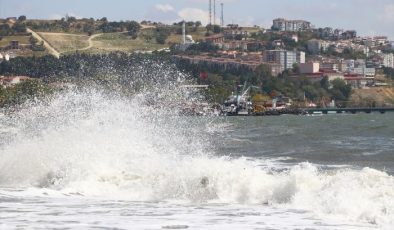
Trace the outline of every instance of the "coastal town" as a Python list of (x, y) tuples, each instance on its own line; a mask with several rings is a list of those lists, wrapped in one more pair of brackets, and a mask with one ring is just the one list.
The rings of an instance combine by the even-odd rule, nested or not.
[[(283, 72), (297, 66), (297, 73), (292, 77), (306, 76), (314, 81), (321, 80), (325, 75), (331, 80), (338, 78), (343, 79), (354, 88), (363, 88), (373, 86), (389, 86), (379, 81), (379, 76), (383, 75), (382, 68), (394, 68), (394, 42), (389, 41), (386, 36), (364, 37), (357, 36), (357, 32), (353, 30), (334, 29), (329, 27), (315, 29), (311, 23), (303, 20), (288, 20), (280, 18), (274, 20), (271, 29), (258, 28), (258, 32), (250, 32), (244, 28), (232, 25), (233, 28), (224, 28), (223, 33), (206, 37), (205, 40), (217, 46), (220, 50), (213, 55), (209, 52), (196, 55), (178, 55), (177, 57), (188, 60), (193, 63), (204, 63), (226, 69), (231, 68), (246, 68), (255, 69), (262, 64), (269, 65), (272, 76), (277, 76)], [(277, 39), (266, 41), (259, 41), (259, 35), (263, 36), (266, 34)], [(300, 36), (309, 36), (314, 38), (300, 41)], [(301, 42), (305, 43), (305, 47), (294, 45)], [(195, 41), (185, 41), (190, 45)]]
[[(394, 42), (384, 35), (374, 36), (359, 36), (355, 30), (329, 27), (316, 27), (313, 22), (283, 18), (273, 19), (271, 28), (263, 28), (257, 25), (248, 27), (235, 24), (224, 24), (223, 5), (222, 3), (220, 22), (216, 23), (215, 16), (209, 15), (209, 24), (205, 27), (199, 22), (189, 22), (183, 21), (169, 25), (158, 22), (144, 21), (137, 23), (133, 21), (109, 23), (106, 18), (100, 19), (78, 19), (67, 16), (59, 21), (29, 20), (24, 16), (0, 19), (0, 84), (3, 89), (28, 80), (35, 80), (41, 76), (15, 74), (7, 70), (7, 63), (19, 57), (41, 57), (48, 55), (59, 58), (69, 55), (108, 53), (104, 48), (100, 49), (95, 47), (99, 43), (93, 40), (108, 33), (112, 35), (126, 34), (128, 41), (144, 40), (144, 44), (126, 52), (132, 54), (165, 55), (170, 57), (171, 61), (188, 70), (193, 69), (199, 85), (208, 88), (215, 88), (228, 84), (223, 82), (227, 74), (236, 76), (230, 85), (219, 95), (215, 90), (212, 96), (215, 102), (224, 106), (230, 99), (235, 102), (228, 104), (234, 108), (221, 108), (225, 111), (238, 111), (245, 109), (254, 114), (271, 109), (278, 109), (277, 104), (286, 107), (320, 108), (349, 106), (358, 107), (394, 107)], [(69, 36), (85, 38), (86, 48), (75, 40), (65, 52), (60, 49), (71, 41), (62, 42), (51, 40), (51, 36), (60, 34), (64, 30), (80, 30), (69, 34)], [(295, 92), (295, 88), (287, 91), (276, 86), (264, 91), (264, 87), (277, 79), (287, 83), (307, 81), (309, 85)], [(111, 52), (116, 51), (125, 52), (124, 49), (112, 47)], [(220, 83), (212, 83), (212, 78), (221, 78)], [(243, 100), (246, 104), (241, 108), (239, 102)], [(343, 88), (332, 90), (333, 85)], [(246, 109), (248, 101), (254, 103)], [(242, 92), (242, 87), (249, 93)], [(24, 71), (13, 71), (19, 73)]]

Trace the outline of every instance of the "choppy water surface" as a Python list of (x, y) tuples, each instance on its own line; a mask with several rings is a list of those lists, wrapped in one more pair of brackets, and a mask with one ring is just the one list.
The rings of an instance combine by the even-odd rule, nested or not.
[(113, 97), (94, 91), (64, 92), (45, 102), (31, 104), (11, 113), (4, 110), (0, 117), (0, 229), (29, 228), (45, 229), (50, 228), (188, 229), (369, 229), (392, 228), (394, 220), (394, 114), (329, 115), (316, 117), (298, 116), (260, 117), (180, 117), (173, 111), (148, 103), (143, 95), (127, 98)]

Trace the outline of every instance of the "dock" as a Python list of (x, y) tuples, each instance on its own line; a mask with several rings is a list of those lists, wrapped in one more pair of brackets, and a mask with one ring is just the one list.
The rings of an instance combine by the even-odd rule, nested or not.
[(387, 112), (394, 112), (394, 107), (366, 107), (362, 108), (308, 108), (302, 109), (305, 113), (310, 114), (320, 113), (324, 114), (337, 113), (350, 113), (354, 114), (359, 113), (367, 113), (378, 112), (382, 114), (386, 113)]
[(387, 112), (394, 112), (394, 107), (366, 107), (362, 108), (295, 108), (277, 109), (279, 110), (272, 109), (257, 113), (256, 112), (244, 113), (238, 113), (224, 114), (230, 116), (275, 116), (287, 114), (298, 115), (328, 114), (332, 114), (351, 113), (349, 114), (364, 113), (369, 114), (374, 112), (383, 114)]

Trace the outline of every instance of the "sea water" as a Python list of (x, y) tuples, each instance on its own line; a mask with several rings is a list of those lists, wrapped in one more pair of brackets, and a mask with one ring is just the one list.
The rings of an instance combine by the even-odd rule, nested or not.
[(56, 94), (47, 100), (29, 102), (11, 111), (4, 109), (0, 116), (0, 229), (83, 229), (98, 228), (121, 229), (392, 229), (394, 222), (394, 114), (362, 114), (350, 115), (254, 117), (197, 117), (181, 116), (163, 96), (164, 106), (152, 105), (143, 94), (125, 97), (109, 95), (101, 90), (67, 90)]

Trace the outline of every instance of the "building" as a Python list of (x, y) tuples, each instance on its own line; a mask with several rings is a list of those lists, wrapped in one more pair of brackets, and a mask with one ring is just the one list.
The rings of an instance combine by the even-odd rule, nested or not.
[(377, 46), (382, 46), (390, 43), (389, 42), (389, 41), (387, 36), (376, 36), (373, 38), (375, 42), (376, 47)]
[(394, 57), (393, 53), (382, 53), (378, 55), (383, 59), (382, 64), (383, 66), (387, 67), (394, 68)]
[(224, 42), (224, 36), (220, 34), (215, 34), (217, 35), (213, 35), (205, 38), (206, 43), (207, 42), (214, 43), (219, 43)]
[(283, 18), (278, 18), (273, 20), (273, 24), (272, 28), (273, 30), (284, 31), (292, 31), (290, 32), (305, 31), (311, 29), (311, 23), (307, 21), (301, 20), (287, 20)]
[(367, 67), (366, 62), (363, 60), (356, 60), (354, 63), (354, 68), (350, 71), (349, 72), (366, 77), (374, 77), (376, 73), (376, 72), (375, 68), (373, 68)]
[(249, 32), (244, 30), (225, 30), (223, 33), (225, 39), (228, 40), (244, 40), (249, 36)]
[(11, 49), (19, 49), (19, 41), (15, 40), (11, 40), (13, 41), (10, 41), (10, 46), (9, 44), (10, 48)]
[(312, 39), (307, 42), (307, 48), (310, 53), (315, 55), (320, 53), (322, 51), (326, 51), (330, 45), (330, 43), (322, 40)]
[(344, 79), (348, 85), (349, 84), (350, 84), (352, 88), (365, 88), (365, 87), (373, 82), (373, 80), (369, 79), (357, 74), (346, 74), (344, 75)]
[(279, 64), (262, 62), (261, 59), (261, 55), (252, 54), (254, 55), (246, 55), (239, 57), (212, 57), (205, 55), (192, 55), (194, 56), (186, 55), (173, 55), (175, 61), (183, 60), (188, 62), (191, 64), (202, 64), (214, 68), (219, 68), (225, 70), (232, 70), (247, 69), (254, 70), (261, 65), (264, 64), (270, 67), (271, 73), (274, 77), (281, 73), (281, 68)]
[(318, 73), (320, 69), (320, 63), (318, 62), (311, 62), (307, 63), (301, 63), (299, 64), (300, 74), (301, 74)]
[(296, 63), (300, 64), (301, 63), (305, 63), (305, 52), (296, 51), (278, 50), (267, 50), (263, 52), (263, 61), (271, 63), (275, 63), (280, 64), (281, 68), (281, 71), (285, 71), (284, 70), (293, 68), (293, 65)]
[[(313, 82), (320, 82), (323, 78), (327, 77), (327, 80), (330, 82), (336, 79), (340, 79), (344, 80), (345, 79), (344, 74), (340, 73), (332, 72), (317, 72), (315, 73), (306, 73), (302, 75), (306, 77)], [(302, 76), (300, 75), (298, 76), (293, 76), (296, 77)]]
[(320, 36), (326, 39), (329, 39), (333, 37), (334, 36), (334, 32), (333, 28), (329, 27), (326, 27), (322, 29), (321, 30)]
[(339, 70), (339, 68), (338, 63), (334, 62), (324, 62), (320, 63), (320, 69), (323, 70), (334, 71), (338, 72)]
[(342, 39), (353, 39), (357, 37), (357, 32), (354, 30), (348, 30), (344, 32), (343, 32), (341, 36), (342, 36)]

